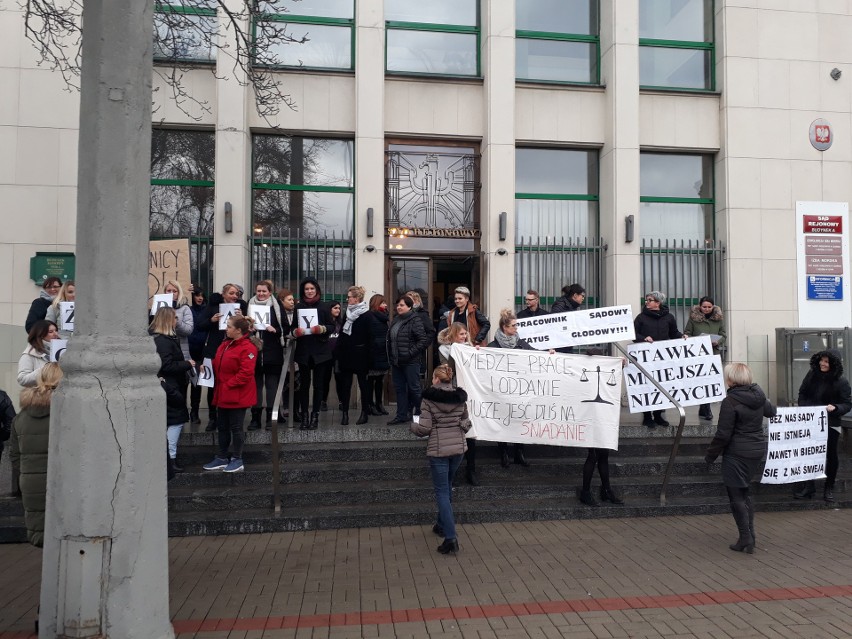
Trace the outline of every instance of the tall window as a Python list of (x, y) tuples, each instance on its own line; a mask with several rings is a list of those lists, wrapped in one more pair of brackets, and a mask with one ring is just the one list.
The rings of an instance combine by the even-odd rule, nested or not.
[(714, 55), (714, 0), (640, 0), (639, 42), (640, 46), (640, 85), (644, 87), (683, 90), (715, 90)]
[(480, 35), (479, 0), (431, 0), (427, 2), (415, 2), (411, 0), (385, 0), (386, 35), (386, 70), (392, 73), (421, 74), (478, 77), (480, 73)]
[(218, 4), (217, 0), (169, 0), (165, 2), (155, 2), (154, 27), (154, 61), (176, 61), (192, 63), (210, 63), (215, 61), (217, 24), (216, 9)]
[(212, 280), (211, 272), (214, 212), (214, 157), (215, 141), (213, 132), (164, 129), (153, 129), (152, 137), (150, 224), (150, 239), (169, 239), (188, 238), (190, 242), (190, 255), (193, 280), (198, 281), (209, 291)]
[(255, 42), (260, 50), (255, 57), (258, 64), (276, 67), (298, 67), (317, 70), (354, 70), (354, 0), (263, 0), (258, 4), (261, 15), (255, 22)]
[(640, 156), (640, 230), (642, 239), (685, 240), (701, 241), (713, 238), (713, 201), (712, 156), (643, 152)]
[(350, 140), (271, 135), (254, 135), (253, 142), (252, 216), (252, 249), (253, 271), (256, 279), (271, 279), (277, 284), (294, 288), (307, 273), (318, 277), (325, 292), (339, 297), (352, 282), (354, 275), (353, 231), (354, 219), (354, 142)]
[(595, 84), (599, 84), (599, 33), (598, 0), (579, 0), (571, 3), (560, 0), (516, 0), (516, 76), (519, 81)]
[(530, 288), (538, 290), (546, 304), (551, 303), (565, 283), (580, 282), (588, 289), (591, 304), (600, 296), (599, 283), (600, 271), (599, 267), (600, 249), (598, 239), (598, 155), (596, 151), (583, 150), (517, 148), (516, 152), (515, 279), (516, 300), (520, 306), (525, 291)]

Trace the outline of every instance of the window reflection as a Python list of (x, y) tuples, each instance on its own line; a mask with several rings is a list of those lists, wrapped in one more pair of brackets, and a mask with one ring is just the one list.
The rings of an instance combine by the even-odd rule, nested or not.
[(478, 25), (476, 0), (429, 0), (429, 2), (417, 2), (410, 0), (385, 0), (385, 20), (418, 23), (473, 26)]
[(387, 35), (387, 71), (400, 72), (463, 75), (477, 75), (476, 35), (472, 34), (401, 30), (388, 30)]
[(598, 30), (597, 0), (577, 0), (570, 2), (563, 0), (516, 0), (516, 29), (521, 30), (558, 33), (566, 33), (588, 35), (596, 35)]

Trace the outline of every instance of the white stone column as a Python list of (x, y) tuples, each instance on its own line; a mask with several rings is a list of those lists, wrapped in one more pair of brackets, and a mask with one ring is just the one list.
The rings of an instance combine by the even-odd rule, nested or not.
[[(515, 4), (512, 0), (482, 3), (482, 71), (484, 78), (485, 133), (481, 150), (481, 220), (482, 278), (484, 291), (478, 296), (492, 323), (492, 334), (496, 328), (501, 308), (514, 308), (514, 260), (515, 172)], [(499, 215), (504, 211), (507, 217), (505, 241), (499, 241)]]
[(87, 0), (84, 7), (79, 150), (77, 237), (77, 313), (75, 334), (61, 364), (66, 375), (52, 402), (44, 548), (42, 571), (39, 638), (96, 637), (119, 639), (157, 639), (174, 637), (169, 618), (168, 550), (166, 500), (165, 397), (156, 377), (160, 362), (146, 328), (147, 276), (151, 130), (152, 3), (133, 0)]
[[(356, 101), (355, 158), (355, 283), (367, 289), (367, 301), (372, 294), (384, 292), (385, 283), (385, 249), (387, 245), (384, 229), (385, 212), (384, 139), (384, 43), (385, 37), (383, 1), (356, 2), (356, 26), (355, 89)], [(367, 211), (373, 209), (373, 237), (367, 236)], [(370, 245), (376, 250), (367, 250)]]
[[(243, 284), (247, 292), (245, 300), (251, 296), (250, 244), (246, 237), (252, 237), (251, 220), (251, 135), (248, 123), (248, 108), (255, 108), (252, 89), (245, 85), (245, 74), (224, 51), (219, 51), (217, 55), (216, 104), (214, 245), (213, 257), (215, 290), (220, 290), (225, 283)], [(234, 32), (229, 20), (220, 8), (220, 37), (227, 40), (232, 50), (236, 46)], [(246, 8), (243, 0), (228, 0), (227, 5), (237, 15)], [(226, 231), (226, 202), (231, 204), (232, 232)], [(240, 24), (244, 32), (250, 32), (249, 20), (245, 14)]]
[[(608, 244), (605, 260), (605, 304), (632, 304), (636, 313), (642, 308), (637, 306), (642, 295), (641, 286), (639, 195), (639, 92), (638, 35), (639, 13), (638, 0), (602, 0), (601, 5), (601, 81), (606, 87), (606, 107), (605, 142), (600, 154), (600, 221), (601, 235)], [(635, 221), (633, 242), (625, 242), (625, 217), (632, 214)]]

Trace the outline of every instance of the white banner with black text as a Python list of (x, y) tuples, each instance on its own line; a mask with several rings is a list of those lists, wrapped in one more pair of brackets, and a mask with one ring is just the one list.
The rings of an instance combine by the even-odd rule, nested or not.
[(635, 338), (632, 310), (629, 305), (551, 314), (517, 319), (518, 335), (539, 351), (569, 346), (607, 343), (632, 340)]
[(824, 407), (778, 407), (776, 416), (769, 419), (768, 434), (768, 452), (761, 483), (770, 484), (790, 483), (825, 477), (825, 467), (828, 433), (828, 422), (827, 413)]

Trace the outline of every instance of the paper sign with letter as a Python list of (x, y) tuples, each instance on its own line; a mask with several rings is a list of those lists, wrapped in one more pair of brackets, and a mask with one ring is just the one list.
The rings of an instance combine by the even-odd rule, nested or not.
[(801, 407), (792, 407), (778, 408), (776, 416), (769, 419), (768, 434), (768, 451), (761, 482), (765, 484), (782, 484), (824, 478), (828, 435), (828, 422), (827, 413), (824, 407)]
[(254, 321), (254, 328), (257, 330), (265, 330), (271, 322), (270, 315), (271, 317), (272, 307), (270, 306), (255, 304), (251, 304), (248, 308), (249, 315)]
[(311, 329), (319, 324), (318, 315), (318, 309), (297, 309), (298, 317), (298, 327), (310, 332)]
[(490, 441), (614, 449), (618, 449), (621, 387), (621, 359), (612, 357), (556, 354), (552, 355), (531, 350), (484, 348), (476, 349), (467, 345), (453, 344), (451, 352), (460, 385), (468, 394), (467, 406), (472, 425), (467, 437)]
[(608, 343), (635, 339), (632, 311), (631, 306), (619, 306), (587, 310), (551, 314), (517, 319), (518, 335), (536, 349), (540, 350), (579, 345)]
[(219, 306), (219, 312), (221, 316), (219, 320), (219, 329), (224, 331), (227, 327), (227, 321), (236, 314), (236, 311), (241, 307), (236, 303), (221, 303)]
[(171, 308), (173, 304), (173, 293), (166, 293), (162, 294), (154, 294), (150, 311), (151, 316), (154, 316), (159, 309), (164, 307)]
[(197, 385), (212, 388), (215, 381), (213, 371), (212, 362), (210, 358), (205, 358), (198, 373), (198, 380)]
[(50, 348), (49, 349), (49, 361), (54, 362), (59, 362), (67, 347), (68, 340), (54, 339), (49, 341)]
[(74, 331), (75, 302), (72, 301), (68, 302), (59, 302), (60, 317), (59, 328), (64, 331)]
[[(691, 406), (722, 401), (726, 395), (720, 356), (714, 354), (710, 336), (704, 335), (695, 338), (636, 343), (628, 346), (627, 350), (682, 406)], [(674, 406), (631, 362), (624, 370), (629, 410), (633, 413), (665, 409)]]

